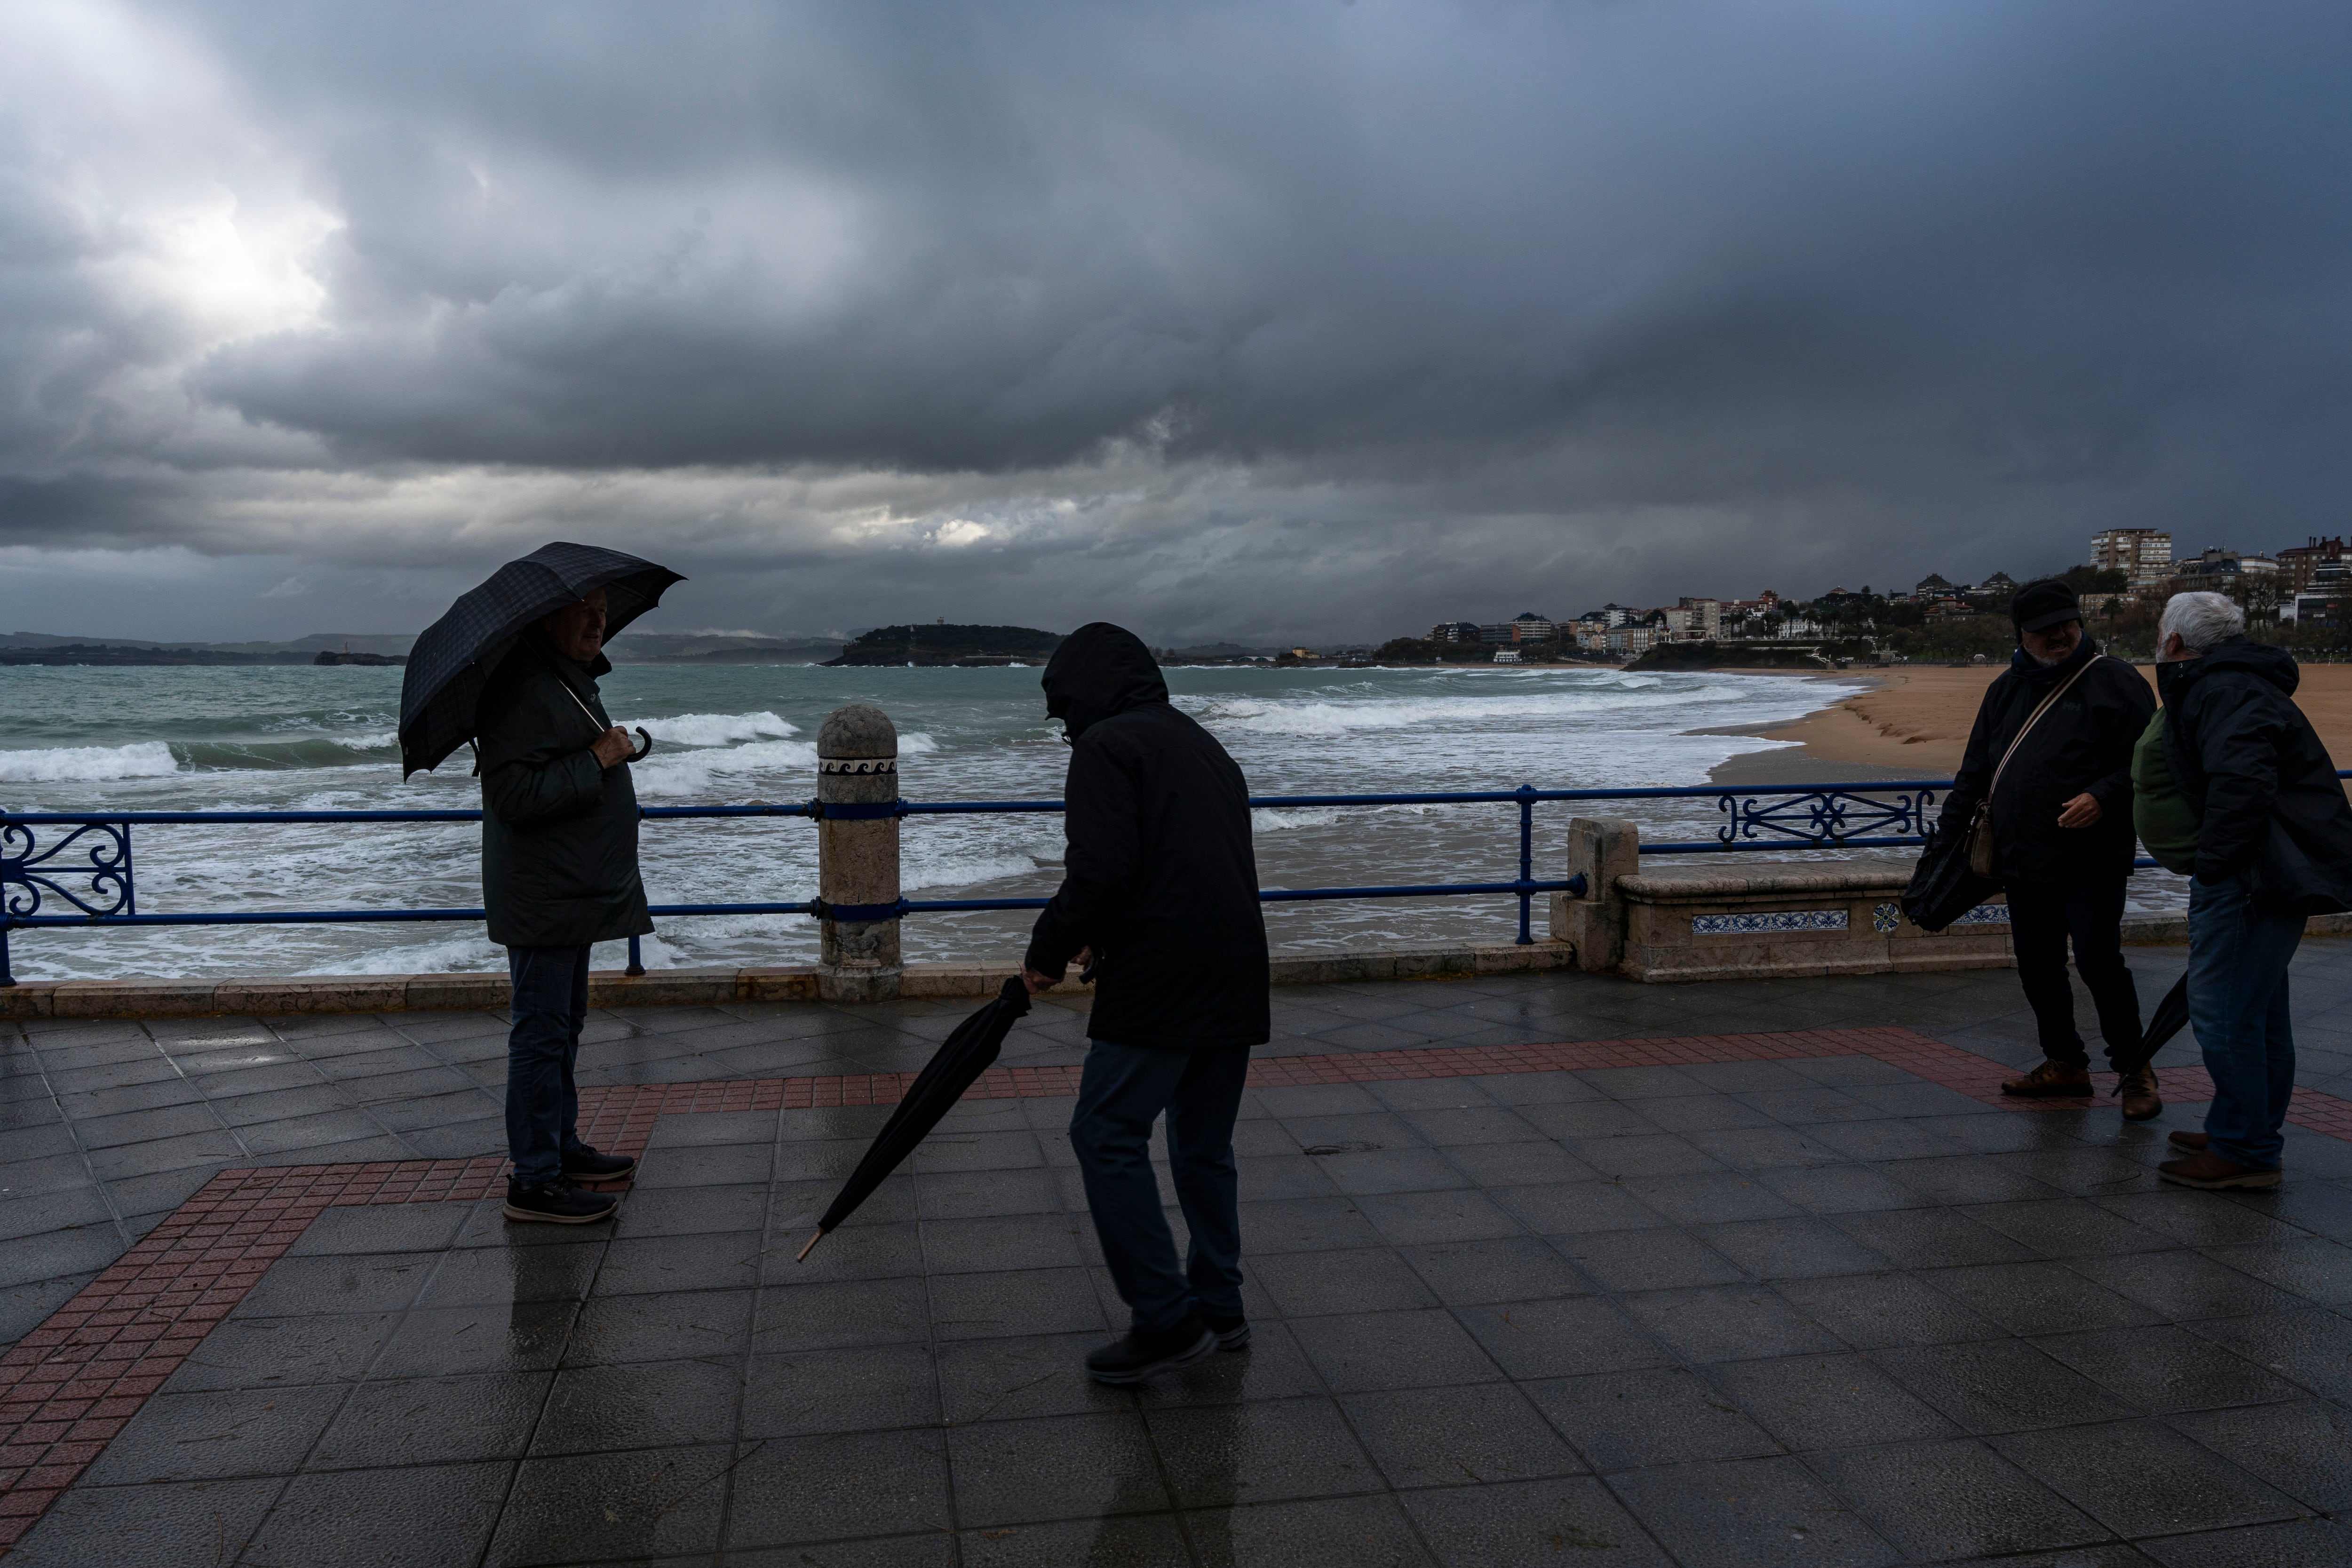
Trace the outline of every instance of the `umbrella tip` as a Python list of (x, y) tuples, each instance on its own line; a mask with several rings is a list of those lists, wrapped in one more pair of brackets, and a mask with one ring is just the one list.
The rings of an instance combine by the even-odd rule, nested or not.
[(797, 1262), (804, 1261), (809, 1254), (827, 1232), (820, 1227), (797, 1255), (795, 1260)]

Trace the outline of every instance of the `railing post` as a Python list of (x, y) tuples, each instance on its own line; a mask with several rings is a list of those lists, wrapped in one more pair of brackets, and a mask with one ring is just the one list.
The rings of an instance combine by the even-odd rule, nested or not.
[(627, 939), (627, 960), (625, 973), (632, 977), (642, 976), (645, 973), (641, 953), (640, 936), (633, 935)]
[[(1535, 792), (1531, 784), (1523, 783), (1517, 792), (1519, 818), (1519, 858), (1518, 882), (1525, 884), (1532, 880), (1532, 813), (1535, 801)], [(1518, 926), (1517, 943), (1521, 945), (1532, 944), (1530, 925), (1532, 894), (1524, 890), (1518, 894)]]
[[(900, 930), (895, 913), (874, 919), (901, 899), (899, 821), (888, 809), (898, 801), (896, 729), (884, 712), (867, 705), (853, 705), (835, 710), (824, 722), (818, 736), (818, 802), (826, 811), (818, 823), (821, 899), (825, 905), (866, 912), (866, 919), (823, 919), (819, 994), (828, 1001), (890, 1000), (899, 994), (902, 968)], [(852, 807), (836, 817), (830, 807)]]
[(1553, 939), (1574, 945), (1576, 968), (1587, 972), (1613, 972), (1622, 961), (1626, 930), (1625, 906), (1616, 889), (1617, 878), (1639, 871), (1639, 828), (1632, 819), (1572, 817), (1568, 825), (1569, 850), (1565, 879), (1585, 878), (1585, 891), (1581, 898), (1564, 892), (1553, 895), (1551, 916)]

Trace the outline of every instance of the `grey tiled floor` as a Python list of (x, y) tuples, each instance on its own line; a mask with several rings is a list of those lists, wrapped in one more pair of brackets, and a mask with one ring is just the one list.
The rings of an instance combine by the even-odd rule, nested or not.
[[(1879, 1563), (1975, 1559), (2093, 1564), (2352, 1562), (2332, 1513), (2352, 1498), (2352, 1145), (2295, 1133), (2283, 1194), (2231, 1198), (2163, 1190), (2151, 1177), (2166, 1121), (2126, 1129), (2109, 1112), (2003, 1113), (1857, 1058), (1253, 1091), (1240, 1137), (1255, 1346), (1136, 1394), (1094, 1388), (1076, 1366), (1118, 1319), (1058, 1131), (1066, 1100), (971, 1105), (805, 1266), (790, 1259), (881, 1113), (866, 1110), (667, 1118), (610, 1237), (508, 1232), (490, 1205), (332, 1210), (264, 1280), (18, 1550), (22, 1563)], [(41, 1026), (7, 1043), (0, 1138), (14, 1338), (220, 1165), (494, 1151), (499, 1020), (399, 1016)], [(1364, 1039), (1471, 1043), (1901, 1023), (2008, 1061), (2036, 1055), (2011, 973), (1650, 988), (1579, 977), (1277, 992), (1280, 1054), (1363, 1048)], [(584, 1065), (597, 1079), (637, 1081), (901, 1068), (920, 1061), (962, 1006), (748, 1009), (600, 1017)], [(2297, 963), (2305, 1082), (2345, 1093), (2352, 944), (2312, 942)], [(1024, 1061), (1075, 1060), (1082, 1023), (1047, 1014), (1014, 1037)], [(2150, 949), (2132, 955), (2151, 1001), (2180, 960)]]

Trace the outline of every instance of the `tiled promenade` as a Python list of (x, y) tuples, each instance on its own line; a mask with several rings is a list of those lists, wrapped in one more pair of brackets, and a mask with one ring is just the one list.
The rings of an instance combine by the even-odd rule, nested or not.
[[(600, 1016), (585, 1056), (599, 1142), (646, 1147), (642, 1173), (610, 1234), (504, 1226), (496, 1211), (501, 1022), (483, 1014), (29, 1025), (0, 1049), (0, 1527), (16, 1564), (308, 1564), (1748, 1563), (2328, 1564), (2352, 1559), (2352, 942), (2312, 942), (2296, 968), (2306, 1100), (2281, 1194), (2221, 1197), (2160, 1188), (2151, 1169), (2188, 1106), (2139, 1128), (2098, 1107), (2017, 1112), (1988, 1102), (1998, 1068), (2037, 1055), (2011, 973), (1647, 988), (1580, 976), (1281, 990), (1240, 1135), (1255, 1345), (1135, 1394), (1087, 1384), (1077, 1361), (1118, 1320), (1060, 1133), (1084, 1028), (1051, 1004), (1015, 1031), (1003, 1071), (806, 1265), (792, 1259), (896, 1089), (966, 1006), (765, 1007)], [(2133, 952), (2149, 1001), (2179, 973), (2178, 949)]]

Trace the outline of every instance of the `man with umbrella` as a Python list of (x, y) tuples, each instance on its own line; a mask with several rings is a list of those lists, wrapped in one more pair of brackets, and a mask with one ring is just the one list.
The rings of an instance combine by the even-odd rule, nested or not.
[(476, 743), (483, 802), (482, 882), (490, 940), (507, 947), (512, 984), (506, 1116), (512, 1170), (503, 1213), (514, 1220), (580, 1225), (609, 1217), (618, 1200), (573, 1184), (626, 1174), (634, 1160), (598, 1152), (577, 1138), (574, 1069), (585, 1015), (590, 947), (653, 930), (637, 864), (638, 810), (630, 774), (631, 743), (603, 710), (594, 679), (612, 668), (601, 651), (607, 633), (652, 605), (677, 574), (615, 552), (558, 542), (503, 568), (419, 637), (404, 682), (402, 736), (406, 767), (430, 767), (468, 738)]
[[(1043, 678), (1049, 716), (1064, 720), (1072, 752), (1066, 786), (1066, 879), (1034, 926), (1023, 976), (1033, 994), (1058, 982), (1075, 958), (1097, 979), (1087, 1054), (1070, 1130), (1095, 1226), (1114, 1283), (1133, 1318), (1129, 1334), (1087, 1357), (1090, 1377), (1124, 1385), (1246, 1343), (1233, 1133), (1252, 1047), (1269, 1039), (1268, 958), (1255, 874), (1246, 781), (1215, 738), (1174, 707), (1150, 649), (1128, 630), (1097, 622), (1078, 629), (1056, 649)], [(1151, 1127), (1164, 1113), (1172, 1180), (1192, 1237), (1181, 1268), (1149, 1155)]]

